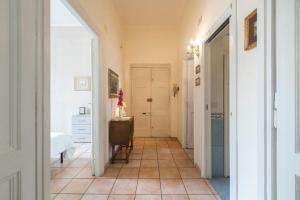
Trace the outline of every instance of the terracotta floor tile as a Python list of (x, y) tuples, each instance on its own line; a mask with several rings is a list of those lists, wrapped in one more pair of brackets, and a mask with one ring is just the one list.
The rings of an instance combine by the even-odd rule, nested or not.
[(196, 168), (179, 168), (179, 170), (180, 174), (183, 179), (186, 178), (188, 179), (193, 178), (193, 179), (196, 178), (201, 178), (200, 173), (200, 171)]
[(160, 181), (159, 179), (139, 179), (138, 182), (136, 194), (149, 194), (147, 195), (156, 194), (161, 194)]
[(92, 168), (84, 168), (74, 177), (77, 178), (95, 178), (92, 174)]
[(108, 195), (95, 195), (85, 194), (82, 198), (81, 200), (107, 200), (108, 199)]
[(135, 199), (135, 195), (110, 195), (108, 199), (109, 200), (134, 200)]
[(158, 153), (158, 159), (161, 160), (172, 160), (173, 158), (172, 154), (164, 153)]
[(164, 179), (171, 178), (181, 178), (181, 177), (177, 168), (159, 168), (160, 173), (160, 177)]
[(145, 144), (143, 148), (145, 149), (143, 150), (150, 149), (155, 149), (155, 151), (157, 147), (156, 144)]
[(165, 167), (176, 167), (176, 165), (174, 161), (175, 160), (158, 160), (158, 163), (160, 168)]
[(73, 178), (80, 172), (81, 168), (65, 168), (65, 169), (56, 175), (55, 178)]
[(142, 159), (145, 160), (150, 160), (157, 159), (157, 154), (143, 154)]
[(141, 161), (141, 165), (142, 169), (144, 167), (152, 167), (153, 168), (158, 167), (158, 161), (156, 160), (143, 160)]
[(216, 196), (212, 195), (189, 195), (190, 200), (217, 200)]
[(139, 177), (140, 178), (159, 178), (160, 176), (159, 177), (159, 172), (158, 168), (140, 168)]
[(118, 176), (121, 169), (122, 168), (110, 167), (106, 169), (104, 173), (100, 178), (117, 178), (117, 176)]
[(118, 178), (123, 178), (121, 179), (127, 178), (125, 179), (129, 178), (131, 179), (132, 178), (138, 178), (139, 172), (139, 168), (122, 168), (119, 174)]
[(138, 153), (131, 153), (129, 157), (130, 160), (141, 160), (142, 156), (142, 153), (136, 154)]
[(184, 149), (180, 148), (173, 148), (175, 149), (170, 149), (170, 150), (173, 154), (180, 153), (185, 153)]
[(72, 161), (68, 167), (84, 167), (86, 166), (91, 162), (90, 159), (83, 158), (79, 158), (77, 159), (73, 161)]
[(111, 168), (122, 168), (124, 164), (122, 163), (110, 163), (109, 166)]
[(114, 179), (95, 179), (88, 189), (86, 193), (91, 194), (110, 194), (112, 188), (116, 180)]
[(161, 200), (161, 195), (136, 195), (135, 200)]
[(185, 154), (187, 153), (173, 153), (173, 158), (176, 159), (189, 159), (189, 157)]
[(80, 200), (82, 196), (83, 195), (71, 194), (58, 194), (55, 199), (56, 200)]
[(188, 195), (163, 195), (162, 198), (164, 200), (189, 200), (189, 199)]
[(54, 168), (52, 166), (50, 170), (51, 176), (52, 179), (56, 177), (55, 176), (59, 173), (62, 172), (64, 168)]
[(123, 165), (123, 168), (133, 168), (140, 167), (140, 162), (142, 161), (138, 160), (130, 160), (129, 163)]
[(152, 149), (145, 149), (143, 150), (143, 154), (156, 154), (157, 152), (156, 148), (154, 149), (150, 148)]
[(112, 193), (110, 194), (135, 194), (137, 185), (137, 179), (117, 179), (112, 190)]
[(161, 186), (162, 194), (186, 194), (186, 191), (181, 179), (162, 179), (161, 182)]
[(184, 159), (186, 160), (182, 159), (177, 160), (176, 158), (175, 162), (178, 168), (179, 167), (194, 167), (194, 163), (189, 159)]
[(92, 179), (72, 179), (72, 181), (63, 189), (61, 193), (76, 194), (81, 194), (85, 193), (85, 192), (89, 186), (92, 181)]
[(204, 179), (183, 179), (184, 184), (186, 188), (188, 194), (204, 194), (208, 195), (212, 194), (212, 192), (211, 190)]
[(53, 193), (60, 193), (60, 192), (65, 186), (71, 182), (71, 179), (55, 179), (51, 180), (51, 187), (50, 192)]
[(136, 154), (142, 154), (143, 153), (143, 149), (133, 149), (131, 153)]
[(57, 195), (58, 194), (51, 194), (50, 196), (50, 200), (54, 200)]
[(157, 148), (157, 153), (164, 153), (167, 154), (165, 153), (169, 154), (171, 153), (171, 152), (169, 148)]

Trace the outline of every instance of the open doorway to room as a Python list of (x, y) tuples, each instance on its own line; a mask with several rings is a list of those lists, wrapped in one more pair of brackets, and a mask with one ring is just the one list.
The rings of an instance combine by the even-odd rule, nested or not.
[(222, 198), (222, 200), (229, 200), (230, 186), (230, 178), (229, 137), (229, 50), (229, 19), (206, 41), (205, 45), (206, 85), (205, 91), (206, 103), (206, 135), (208, 143), (207, 150), (207, 154), (209, 161), (207, 166), (208, 170), (208, 178), (211, 178), (210, 183)]
[(60, 199), (63, 193), (70, 193), (68, 186), (74, 184), (79, 184), (83, 182), (89, 183), (92, 176), (100, 173), (98, 159), (95, 159), (94, 148), (99, 145), (96, 139), (98, 126), (95, 122), (99, 116), (97, 102), (99, 98), (97, 90), (98, 86), (98, 71), (97, 52), (98, 54), (97, 36), (84, 24), (82, 19), (72, 13), (74, 13), (67, 3), (59, 0), (51, 0), (51, 87), (50, 91), (51, 101), (51, 137), (50, 141), (51, 161), (51, 186), (50, 191), (51, 195), (51, 199)]

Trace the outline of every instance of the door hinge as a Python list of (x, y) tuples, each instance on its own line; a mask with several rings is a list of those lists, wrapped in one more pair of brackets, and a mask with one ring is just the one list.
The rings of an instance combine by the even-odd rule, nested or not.
[(277, 92), (274, 93), (273, 106), (273, 125), (276, 130), (277, 127), (277, 116), (278, 102), (278, 97)]

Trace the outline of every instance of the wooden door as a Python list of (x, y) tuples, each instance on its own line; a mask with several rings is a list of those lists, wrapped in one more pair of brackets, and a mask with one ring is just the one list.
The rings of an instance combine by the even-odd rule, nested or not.
[(146, 137), (150, 137), (151, 135), (151, 102), (147, 101), (147, 99), (151, 98), (151, 68), (132, 68), (131, 76), (132, 82), (131, 80), (132, 96), (131, 95), (132, 101), (131, 105), (132, 109), (132, 113), (135, 118), (135, 136)]
[(132, 101), (131, 105), (132, 109), (132, 113), (135, 118), (135, 136), (150, 137), (150, 136), (157, 137), (165, 137), (169, 136), (170, 124), (170, 118), (169, 111), (170, 113), (169, 86), (169, 68), (141, 67), (139, 68), (132, 68), (131, 74), (132, 94)]
[(277, 111), (275, 109), (275, 124), (277, 127), (277, 181), (277, 199), (296, 200), (300, 200), (300, 91), (300, 42), (300, 4), (299, 0), (276, 0), (276, 46), (276, 57), (277, 71), (276, 76), (277, 88), (277, 92), (275, 104)]
[(169, 69), (167, 68), (153, 68), (152, 71), (152, 84), (151, 88), (152, 92), (151, 115), (152, 136), (155, 137), (166, 137), (170, 135), (169, 131), (170, 123), (169, 125), (170, 120), (169, 115), (170, 110), (169, 109), (170, 105), (169, 86)]
[(0, 200), (38, 200), (37, 195), (41, 195), (37, 191), (38, 186), (36, 181), (39, 180), (37, 176), (37, 140), (38, 136), (36, 126), (36, 86), (36, 72), (38, 53), (36, 50), (37, 45), (37, 12), (39, 12), (37, 1), (33, 0), (22, 1), (18, 0), (0, 0), (0, 25), (1, 29), (0, 40), (0, 92), (1, 96), (0, 101)]

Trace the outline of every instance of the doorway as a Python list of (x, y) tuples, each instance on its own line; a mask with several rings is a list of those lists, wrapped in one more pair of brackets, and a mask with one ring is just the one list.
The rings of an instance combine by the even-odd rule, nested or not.
[(170, 133), (170, 97), (169, 93), (170, 83), (170, 69), (168, 65), (145, 65), (141, 67), (131, 67), (131, 107), (132, 113), (135, 118), (135, 135), (138, 137), (169, 137)]
[(63, 193), (68, 193), (68, 186), (94, 176), (100, 176), (104, 170), (104, 145), (100, 145), (101, 141), (100, 128), (99, 122), (102, 118), (101, 113), (99, 88), (101, 81), (101, 71), (99, 59), (98, 36), (94, 30), (78, 13), (82, 13), (82, 11), (68, 1), (51, 0), (51, 24), (50, 28), (51, 32), (51, 88), (49, 92), (51, 99), (51, 135), (50, 142), (51, 160), (51, 185), (50, 189), (51, 199), (60, 199)]
[(205, 80), (206, 116), (206, 135), (210, 142), (208, 144), (208, 158), (210, 161), (210, 165), (208, 165), (208, 169), (210, 181), (215, 190), (219, 193), (223, 200), (229, 200), (230, 185), (229, 144), (229, 69), (229, 19), (205, 42), (205, 72), (206, 76)]

